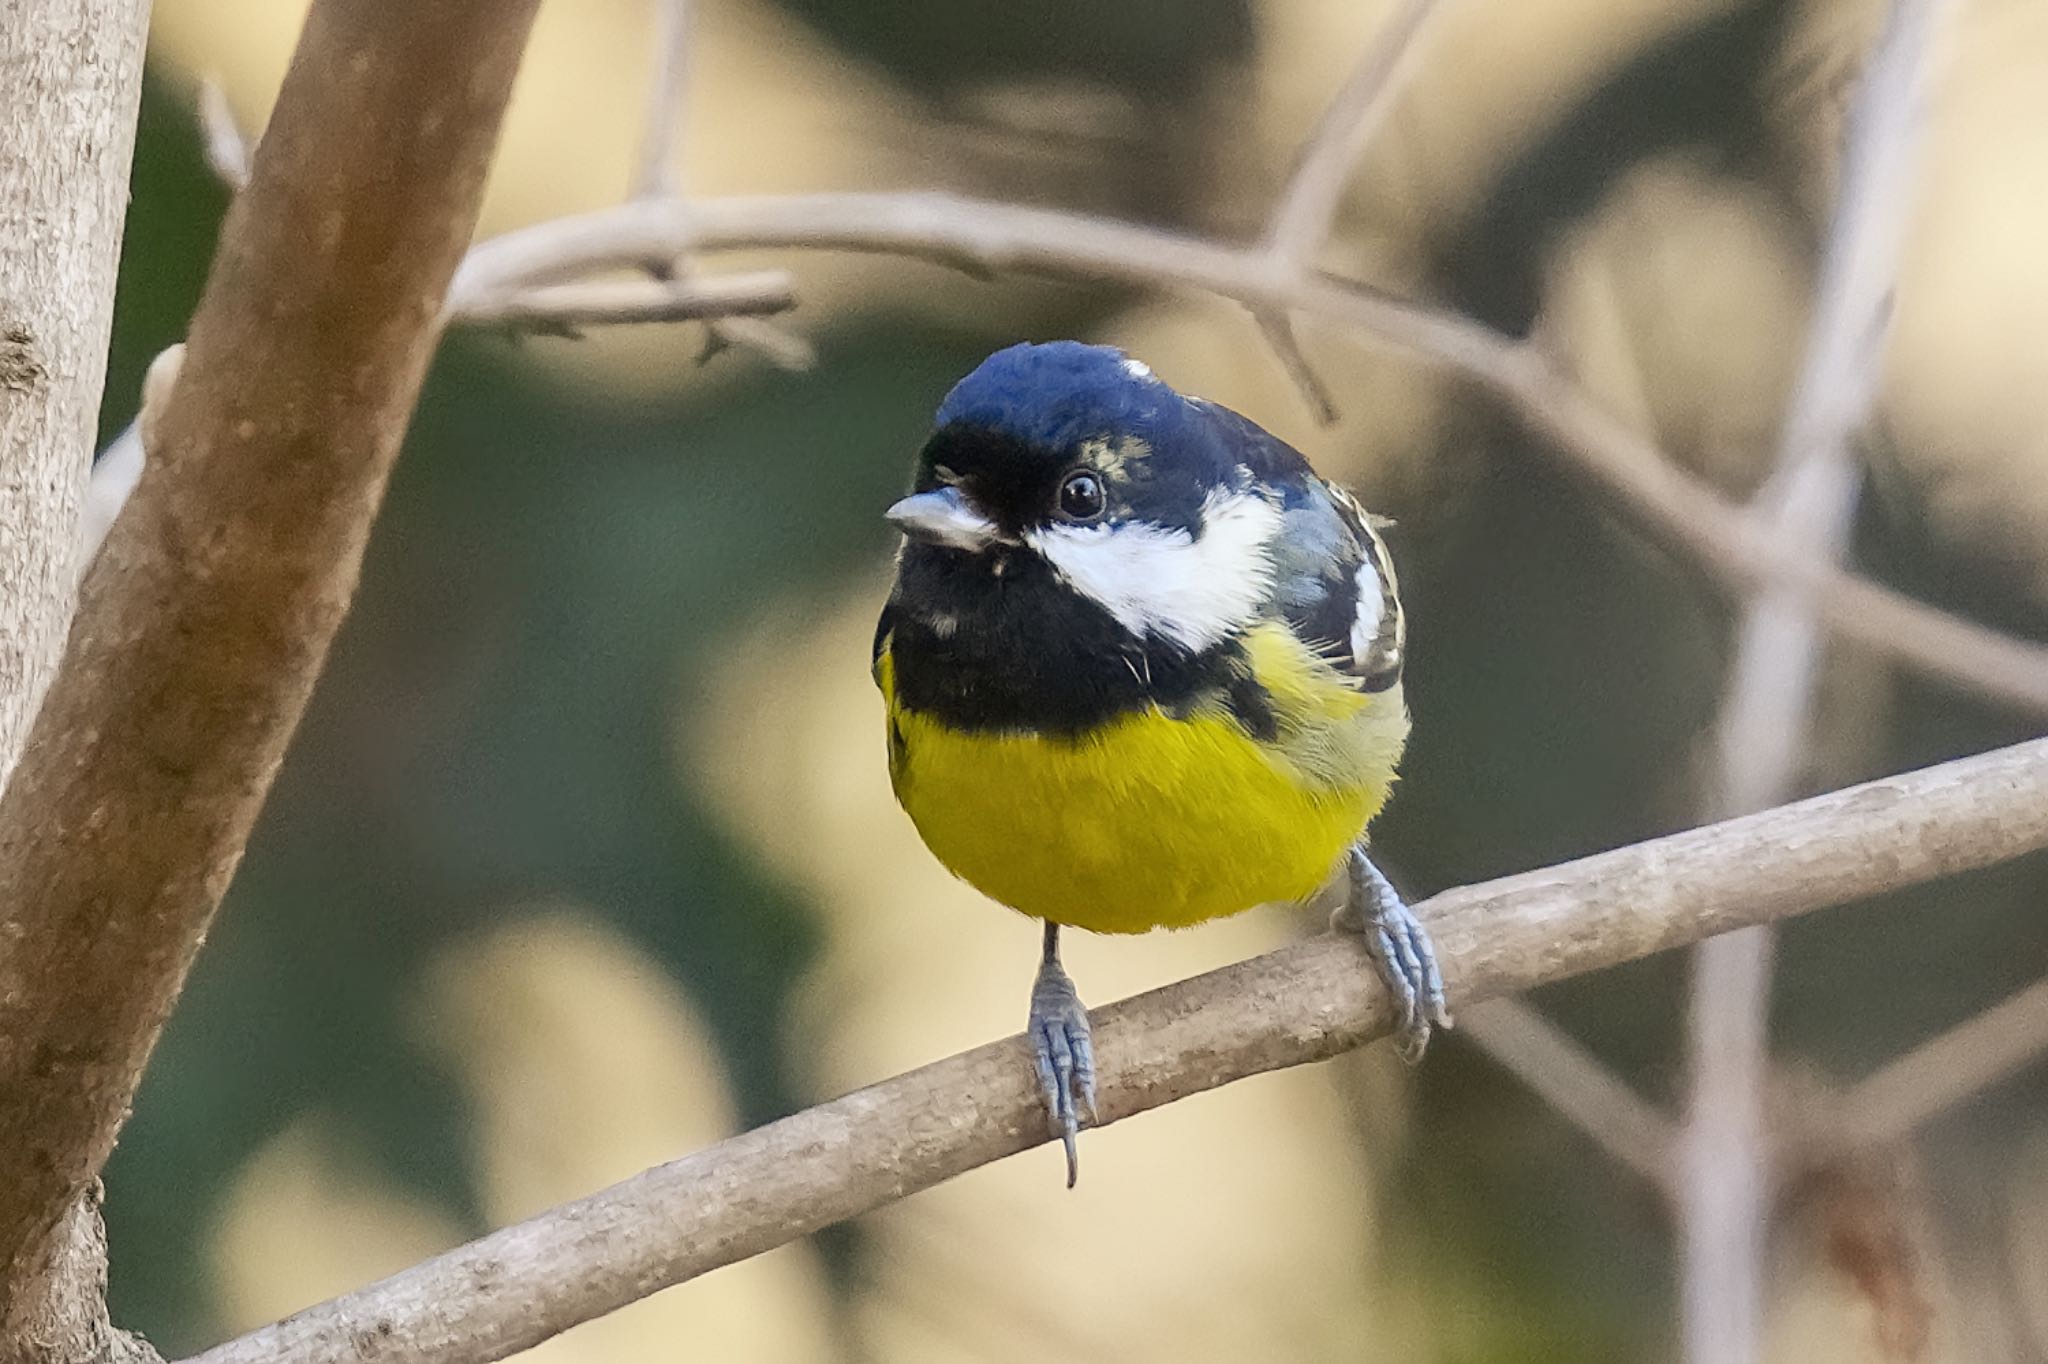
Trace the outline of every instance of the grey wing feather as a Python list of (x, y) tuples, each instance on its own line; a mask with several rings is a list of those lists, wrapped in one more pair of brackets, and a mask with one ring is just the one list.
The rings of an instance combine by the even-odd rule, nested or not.
[(1392, 562), (1377, 522), (1347, 491), (1312, 476), (1283, 509), (1283, 528), (1275, 551), (1276, 603), (1289, 623), (1367, 691), (1385, 691), (1401, 679), (1405, 642), (1405, 623)]
[(1349, 492), (1318, 477), (1300, 452), (1232, 410), (1199, 399), (1190, 401), (1217, 421), (1243, 460), (1242, 474), (1283, 490), (1283, 526), (1275, 548), (1275, 604), (1290, 625), (1366, 691), (1385, 691), (1402, 680), (1406, 628), (1394, 567), (1380, 528), (1388, 523), (1366, 511)]

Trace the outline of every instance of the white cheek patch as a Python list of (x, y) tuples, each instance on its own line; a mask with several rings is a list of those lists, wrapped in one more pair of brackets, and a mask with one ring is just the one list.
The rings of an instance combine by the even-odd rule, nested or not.
[(1197, 654), (1214, 646), (1253, 620), (1272, 593), (1274, 570), (1270, 550), (1282, 516), (1276, 507), (1252, 493), (1215, 493), (1204, 506), (1202, 535), (1141, 523), (1107, 526), (1054, 525), (1026, 532), (1026, 541), (1075, 589), (1100, 604), (1131, 634), (1167, 639)]
[(1378, 637), (1385, 611), (1384, 588), (1373, 562), (1369, 558), (1360, 564), (1355, 574), (1358, 602), (1350, 637), (1351, 658), (1362, 662), (1367, 659)]

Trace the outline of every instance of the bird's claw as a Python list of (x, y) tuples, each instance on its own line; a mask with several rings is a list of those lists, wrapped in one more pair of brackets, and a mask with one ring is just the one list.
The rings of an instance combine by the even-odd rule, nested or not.
[(1349, 897), (1333, 916), (1333, 926), (1360, 935), (1396, 1002), (1400, 1054), (1410, 1063), (1420, 1061), (1435, 1026), (1452, 1027), (1442, 976), (1428, 932), (1361, 847), (1354, 847), (1347, 861)]
[(1093, 1124), (1096, 1117), (1096, 1074), (1091, 1029), (1088, 1016), (1069, 977), (1055, 960), (1043, 964), (1032, 992), (1028, 1031), (1050, 1123), (1063, 1141), (1067, 1164), (1067, 1186), (1073, 1187), (1078, 1177), (1077, 1135), (1083, 1121)]

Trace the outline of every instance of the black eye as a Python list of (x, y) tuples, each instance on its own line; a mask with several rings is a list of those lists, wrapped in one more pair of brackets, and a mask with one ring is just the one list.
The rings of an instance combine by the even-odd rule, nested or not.
[(1060, 488), (1058, 501), (1060, 514), (1071, 520), (1080, 521), (1091, 520), (1101, 515), (1106, 506), (1106, 494), (1101, 478), (1092, 471), (1080, 470), (1067, 475)]

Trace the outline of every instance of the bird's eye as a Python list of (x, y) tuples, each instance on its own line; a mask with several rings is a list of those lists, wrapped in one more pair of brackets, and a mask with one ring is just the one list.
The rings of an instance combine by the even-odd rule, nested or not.
[(1058, 503), (1060, 513), (1071, 521), (1088, 521), (1100, 516), (1105, 509), (1106, 495), (1102, 480), (1096, 473), (1086, 470), (1078, 470), (1067, 475), (1060, 487)]

